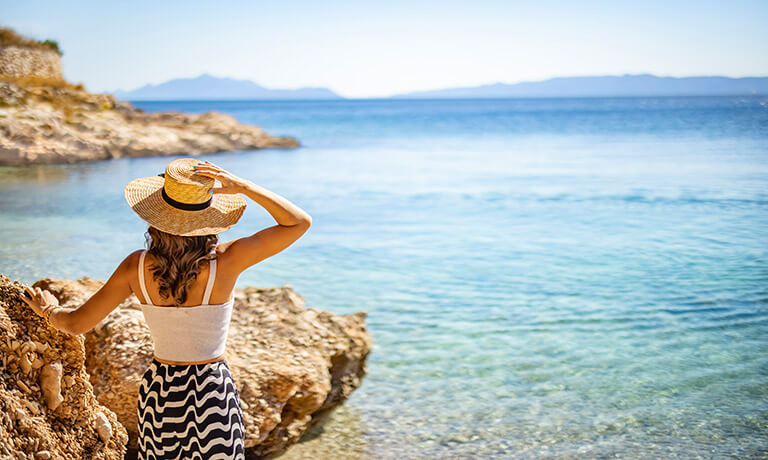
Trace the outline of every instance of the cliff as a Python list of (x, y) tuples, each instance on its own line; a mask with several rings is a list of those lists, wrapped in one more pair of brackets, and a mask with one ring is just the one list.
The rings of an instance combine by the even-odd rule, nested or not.
[[(326, 415), (345, 400), (361, 385), (372, 340), (365, 327), (365, 311), (347, 315), (337, 315), (305, 307), (304, 299), (287, 286), (274, 288), (247, 287), (235, 290), (235, 305), (227, 343), (227, 359), (240, 395), (245, 421), (247, 458), (258, 458), (280, 452), (299, 440), (306, 431), (323, 421)], [(116, 417), (116, 431), (128, 433), (122, 440), (128, 451), (126, 458), (135, 458), (137, 434), (136, 408), (139, 382), (152, 357), (151, 338), (136, 298), (132, 295), (85, 336), (73, 338), (46, 328), (44, 340), (69, 340), (78, 343), (72, 348), (45, 356), (70, 362), (69, 354), (84, 353), (85, 359), (76, 362), (77, 372), (90, 374), (87, 396), (94, 406), (86, 415), (101, 408)], [(32, 285), (53, 292), (63, 306), (76, 308), (100, 288), (104, 282), (84, 277), (74, 281), (42, 279)], [(20, 304), (28, 309), (17, 297), (23, 286), (0, 275), (0, 306)], [(0, 375), (0, 389), (13, 384), (12, 374), (4, 364), (10, 354), (0, 343), (0, 353), (4, 353)], [(30, 325), (18, 324), (19, 335), (29, 334), (29, 329), (40, 328), (38, 318), (30, 318)], [(19, 394), (21, 400), (40, 404), (41, 394)], [(62, 390), (65, 400), (69, 398), (67, 387)], [(17, 314), (35, 315), (20, 310)], [(40, 424), (48, 429), (44, 419)]]
[(0, 165), (25, 165), (47, 163), (68, 163), (126, 157), (161, 155), (195, 155), (227, 151), (272, 148), (296, 148), (300, 144), (292, 137), (272, 137), (256, 126), (240, 124), (232, 117), (215, 112), (197, 115), (172, 112), (146, 113), (127, 102), (117, 101), (112, 95), (88, 93), (82, 85), (75, 85), (65, 81), (61, 72), (60, 54), (50, 47), (15, 35), (8, 36), (8, 29), (0, 29)]

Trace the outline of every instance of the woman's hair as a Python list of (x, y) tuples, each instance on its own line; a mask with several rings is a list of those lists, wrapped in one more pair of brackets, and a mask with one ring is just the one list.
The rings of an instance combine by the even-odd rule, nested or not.
[(175, 305), (181, 305), (186, 301), (188, 288), (197, 277), (201, 270), (201, 263), (205, 260), (210, 260), (216, 258), (215, 249), (218, 242), (218, 235), (214, 234), (197, 236), (180, 236), (164, 232), (150, 225), (145, 235), (149, 254), (153, 255), (156, 262), (150, 269), (159, 288), (160, 295), (165, 299), (172, 297), (175, 301)]

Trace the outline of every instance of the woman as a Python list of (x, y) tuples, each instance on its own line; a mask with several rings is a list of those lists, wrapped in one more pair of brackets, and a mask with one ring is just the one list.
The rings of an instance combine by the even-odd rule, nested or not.
[[(125, 188), (125, 197), (132, 209), (150, 225), (146, 237), (149, 249), (134, 251), (124, 259), (101, 289), (79, 308), (70, 310), (58, 307), (58, 301), (50, 292), (28, 287), (27, 304), (57, 329), (75, 335), (89, 331), (133, 293), (138, 299), (152, 335), (154, 358), (141, 379), (137, 412), (139, 423), (139, 457), (143, 459), (188, 458), (244, 458), (244, 429), (239, 397), (223, 352), (234, 300), (233, 293), (237, 277), (249, 267), (285, 249), (307, 231), (313, 221), (307, 213), (286, 199), (215, 165), (190, 158), (173, 160), (162, 175), (134, 179)], [(244, 194), (265, 208), (278, 223), (250, 236), (219, 244), (217, 235), (234, 225), (244, 213), (247, 201), (239, 194)], [(215, 180), (221, 181), (221, 187), (215, 187)]]

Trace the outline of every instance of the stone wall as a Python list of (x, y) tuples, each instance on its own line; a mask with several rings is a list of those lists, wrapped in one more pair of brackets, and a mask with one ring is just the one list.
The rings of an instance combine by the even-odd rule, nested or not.
[(63, 79), (60, 55), (52, 50), (37, 49), (15, 46), (4, 46), (0, 48), (0, 75), (16, 77), (32, 76), (50, 79)]

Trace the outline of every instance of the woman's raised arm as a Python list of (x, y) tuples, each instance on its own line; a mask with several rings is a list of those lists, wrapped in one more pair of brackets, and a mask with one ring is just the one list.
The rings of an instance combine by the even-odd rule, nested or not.
[(227, 264), (239, 273), (261, 261), (284, 250), (305, 233), (312, 223), (312, 217), (302, 209), (287, 199), (248, 180), (239, 177), (209, 162), (203, 162), (195, 168), (196, 173), (219, 180), (223, 186), (213, 188), (213, 193), (242, 193), (266, 209), (275, 219), (278, 224), (260, 231), (248, 237), (241, 238), (219, 245), (222, 251), (226, 254)]

